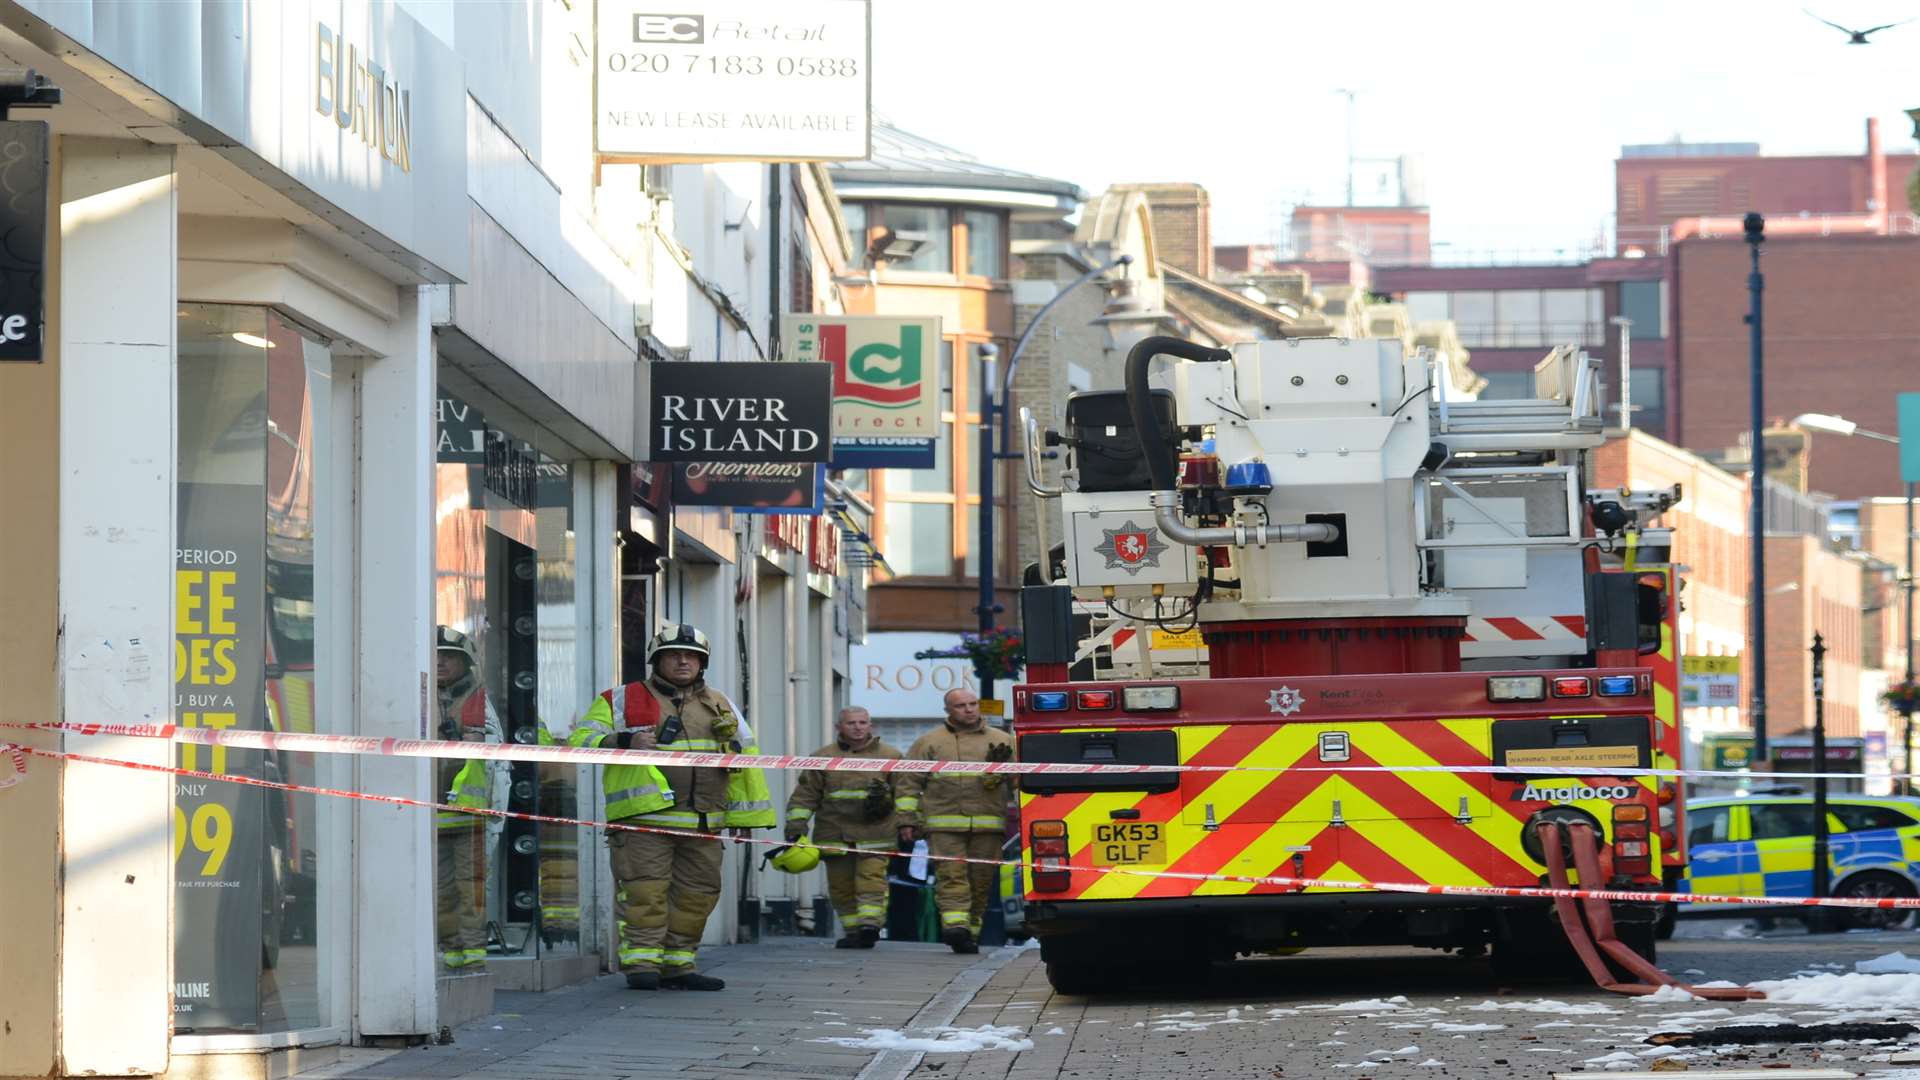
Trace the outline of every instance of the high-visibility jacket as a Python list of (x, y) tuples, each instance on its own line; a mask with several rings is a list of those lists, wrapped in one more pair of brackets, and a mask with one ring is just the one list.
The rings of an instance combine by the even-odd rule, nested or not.
[[(438, 705), (443, 727), (447, 718), (458, 724), (461, 742), (500, 742), (503, 732), (478, 676), (470, 672), (461, 679), (439, 690)], [(461, 807), (491, 808), (491, 776), (486, 762), (479, 760), (436, 759), (437, 801)], [(438, 811), (435, 825), (441, 829), (474, 827), (486, 820), (484, 816), (453, 811)]]
[[(939, 832), (1004, 831), (1010, 786), (1004, 777), (906, 772), (898, 774), (900, 794), (897, 805), (902, 824)], [(907, 752), (908, 760), (987, 761), (991, 747), (1005, 745), (1010, 756), (1015, 744), (1011, 735), (983, 723), (976, 731), (957, 731), (949, 723), (920, 737)]]
[[(896, 850), (898, 826), (893, 808), (877, 819), (868, 818), (869, 793), (877, 783), (884, 788), (891, 802), (898, 802), (898, 775), (838, 770), (806, 770), (800, 775), (788, 804), (787, 827), (811, 825), (813, 842), (889, 852)], [(875, 736), (859, 749), (851, 749), (838, 742), (816, 750), (812, 756), (881, 759), (900, 759), (901, 753)]]
[[(602, 775), (608, 820), (621, 820), (666, 809), (673, 805), (674, 794), (662, 770), (650, 763), (604, 765)], [(598, 694), (569, 736), (569, 744), (578, 747), (598, 747), (608, 743), (615, 731), (645, 726), (652, 722), (644, 709), (628, 710), (625, 706), (634, 683)], [(621, 704), (619, 710), (612, 707), (615, 700)]]
[[(576, 728), (573, 745), (600, 746), (617, 730), (660, 725), (670, 716), (680, 716), (682, 732), (672, 744), (656, 744), (657, 749), (678, 751), (760, 753), (747, 720), (723, 693), (699, 683), (687, 688), (663, 687), (651, 681), (628, 684), (599, 694)], [(615, 806), (614, 768), (607, 770), (609, 818), (635, 817), (639, 823), (685, 828), (770, 827), (776, 823), (772, 798), (761, 770), (669, 766), (654, 770), (661, 779), (654, 782), (667, 791), (667, 803), (640, 809), (638, 801), (647, 801), (644, 785), (631, 790), (637, 802)]]

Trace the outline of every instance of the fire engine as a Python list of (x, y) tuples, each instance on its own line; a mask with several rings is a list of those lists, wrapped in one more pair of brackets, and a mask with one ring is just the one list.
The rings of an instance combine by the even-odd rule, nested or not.
[[(1604, 442), (1598, 359), (1559, 347), (1538, 364), (1528, 400), (1460, 400), (1440, 359), (1394, 340), (1281, 339), (1214, 349), (1156, 336), (1129, 352), (1124, 390), (1079, 392), (1065, 404), (1065, 430), (1044, 432), (1025, 414), (1027, 480), (1059, 538), (1020, 593), (1029, 680), (1014, 688), (1012, 718), (1022, 761), (1235, 768), (1028, 775), (1019, 794), (1026, 916), (1055, 989), (1076, 994), (1125, 985), (1130, 977), (1200, 977), (1215, 960), (1333, 945), (1415, 945), (1482, 954), (1502, 973), (1556, 975), (1584, 968), (1605, 985), (1666, 981), (1652, 966), (1659, 904), (1515, 895), (1433, 895), (1360, 887), (1374, 883), (1523, 888), (1586, 883), (1642, 892), (1675, 882), (1685, 865), (1683, 810), (1674, 778), (1614, 771), (1675, 768), (1680, 755), (1671, 534), (1652, 525), (1682, 492), (1590, 491), (1586, 457)], [(1045, 480), (1040, 462), (1047, 446), (1066, 448), (1059, 484)]]

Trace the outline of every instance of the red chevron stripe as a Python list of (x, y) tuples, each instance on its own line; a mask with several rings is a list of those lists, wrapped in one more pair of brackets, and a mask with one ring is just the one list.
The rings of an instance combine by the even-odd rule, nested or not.
[[(1452, 815), (1414, 788), (1409, 780), (1397, 774), (1381, 773), (1355, 773), (1344, 777), (1356, 790), (1370, 797), (1401, 822), (1475, 872), (1488, 876), (1488, 881), (1496, 883), (1517, 877), (1527, 884), (1533, 883), (1537, 875), (1522, 866), (1504, 851), (1453, 819)], [(1377, 765), (1356, 747), (1356, 764)], [(1426, 880), (1424, 875), (1414, 880)]]
[(1523, 641), (1536, 640), (1544, 640), (1544, 636), (1519, 618), (1509, 617), (1496, 617), (1486, 619), (1489, 626), (1496, 630), (1509, 640)]
[[(1283, 796), (1264, 800), (1262, 820), (1242, 822), (1207, 836), (1171, 864), (1168, 869), (1178, 871), (1215, 872), (1227, 866), (1262, 836), (1275, 821), (1331, 778), (1320, 776), (1317, 783), (1304, 787), (1297, 785)], [(1195, 881), (1161, 877), (1150, 882), (1138, 895), (1142, 897), (1190, 895), (1200, 883)], [(1262, 799), (1289, 774), (1281, 773), (1264, 787), (1250, 802)]]

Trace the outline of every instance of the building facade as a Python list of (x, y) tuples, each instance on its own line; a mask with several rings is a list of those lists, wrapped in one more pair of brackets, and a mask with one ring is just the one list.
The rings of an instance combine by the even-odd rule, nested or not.
[[(805, 164), (652, 165), (595, 159), (590, 8), (542, 3), (21, 3), (1, 4), (0, 54), (63, 90), (51, 124), (43, 360), (0, 365), (0, 440), (14, 463), (0, 480), (17, 515), (4, 555), (39, 572), (6, 576), (0, 669), (20, 718), (49, 724), (153, 724), (412, 739), (437, 737), (449, 708), (434, 649), (443, 627), (467, 638), (487, 737), (526, 744), (563, 740), (594, 693), (640, 675), (645, 640), (665, 621), (696, 622), (715, 644), (708, 679), (740, 704), (768, 752), (812, 750), (849, 691), (849, 648), (865, 624), (862, 569), (849, 569), (828, 519), (676, 505), (674, 475), (647, 460), (646, 395), (653, 364), (775, 359), (782, 312), (836, 311), (852, 251), (828, 174)], [(0, 784), (0, 915), (17, 931), (4, 946), (0, 1075), (280, 1073), (324, 1061), (330, 1047), (379, 1039), (416, 1041), (489, 1008), (495, 988), (544, 989), (598, 973), (610, 957), (612, 887), (598, 829), (500, 819), (478, 827), (468, 897), (483, 928), (478, 963), (449, 971), (437, 942), (442, 838), (433, 811), (219, 780), (220, 775), (437, 802), (448, 794), (426, 759), (213, 748), (77, 730), (0, 735), (33, 753)], [(484, 770), (487, 808), (601, 821), (597, 770), (519, 762)], [(758, 852), (731, 851), (710, 942), (757, 934), (769, 912), (803, 906), (820, 883), (758, 872)], [(61, 757), (77, 754), (176, 771), (174, 775)]]

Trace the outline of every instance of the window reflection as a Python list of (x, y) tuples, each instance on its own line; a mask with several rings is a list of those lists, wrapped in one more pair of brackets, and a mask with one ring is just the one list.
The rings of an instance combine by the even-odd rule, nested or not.
[[(178, 316), (178, 442), (176, 562), (175, 720), (185, 726), (304, 732), (336, 730), (321, 721), (320, 676), (327, 666), (325, 639), (330, 498), (331, 358), (328, 348), (262, 308), (184, 304)], [(325, 1027), (332, 1021), (321, 987), (331, 985), (332, 965), (319, 917), (333, 886), (320, 869), (334, 841), (338, 810), (302, 793), (183, 777), (175, 794), (175, 1030), (182, 1034), (257, 1033)], [(339, 786), (339, 763), (319, 755), (182, 746), (177, 753), (181, 768), (306, 785)]]

